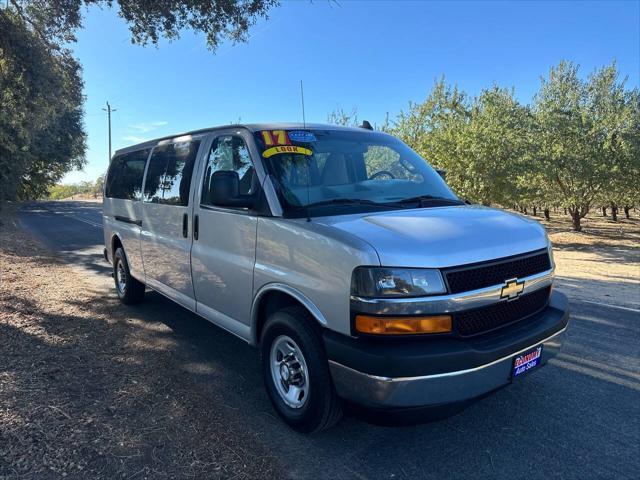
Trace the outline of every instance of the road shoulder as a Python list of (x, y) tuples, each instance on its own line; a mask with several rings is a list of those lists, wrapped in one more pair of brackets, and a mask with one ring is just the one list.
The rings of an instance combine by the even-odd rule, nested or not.
[(0, 339), (0, 356), (3, 360), (0, 370), (0, 478), (128, 478), (132, 476), (173, 478), (200, 477), (235, 478), (282, 477), (281, 470), (267, 447), (246, 427), (240, 414), (223, 406), (228, 400), (222, 395), (209, 395), (205, 390), (194, 388), (179, 366), (190, 361), (187, 353), (176, 351), (172, 332), (162, 323), (152, 322), (138, 311), (123, 308), (97, 275), (82, 274), (51, 252), (21, 228), (14, 208), (4, 208), (1, 213), (0, 246)]

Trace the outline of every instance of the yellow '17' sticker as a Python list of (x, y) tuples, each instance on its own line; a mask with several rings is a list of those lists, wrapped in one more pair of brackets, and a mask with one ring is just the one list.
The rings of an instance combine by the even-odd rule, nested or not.
[(288, 153), (292, 154), (313, 155), (313, 152), (309, 149), (297, 146), (289, 145), (282, 145), (273, 147), (267, 149), (262, 153), (263, 157), (268, 158), (274, 155)]

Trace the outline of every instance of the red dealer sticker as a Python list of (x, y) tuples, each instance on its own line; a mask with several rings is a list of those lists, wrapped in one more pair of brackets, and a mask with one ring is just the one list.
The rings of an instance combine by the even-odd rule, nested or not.
[(273, 130), (269, 131), (262, 131), (260, 132), (264, 140), (265, 146), (269, 147), (283, 145), (290, 145), (291, 142), (285, 130)]

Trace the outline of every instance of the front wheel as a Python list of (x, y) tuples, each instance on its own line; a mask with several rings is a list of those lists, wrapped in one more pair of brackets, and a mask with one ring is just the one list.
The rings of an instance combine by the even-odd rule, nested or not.
[(131, 276), (125, 254), (123, 249), (119, 246), (114, 253), (113, 270), (113, 275), (118, 296), (122, 303), (129, 305), (138, 303), (142, 301), (145, 293), (145, 285)]
[(341, 406), (332, 382), (325, 353), (313, 319), (306, 310), (300, 307), (287, 307), (272, 314), (267, 320), (261, 339), (261, 355), (263, 379), (270, 399), (279, 416), (295, 430), (305, 433), (320, 431), (334, 425), (341, 418)]

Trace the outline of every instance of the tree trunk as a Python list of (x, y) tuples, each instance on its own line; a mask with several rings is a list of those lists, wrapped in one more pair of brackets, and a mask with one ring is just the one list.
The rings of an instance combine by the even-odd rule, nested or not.
[(625, 204), (624, 209), (625, 218), (628, 219), (630, 218), (630, 208), (632, 208), (628, 205), (626, 205)]
[(618, 220), (617, 216), (618, 208), (614, 203), (611, 203), (611, 212), (612, 220), (615, 222), (619, 221)]
[(550, 212), (548, 207), (545, 207), (544, 210), (544, 216), (547, 221), (550, 220)]
[(533, 216), (537, 216), (537, 206), (534, 206), (532, 207), (533, 211)]
[(602, 215), (603, 217), (607, 217), (607, 207), (605, 206), (603, 206), (601, 207), (602, 211)]
[(570, 212), (572, 219), (573, 230), (578, 232), (582, 230), (581, 223), (581, 219), (580, 212), (578, 208), (574, 209), (573, 208)]
[(567, 215), (568, 211), (567, 213), (567, 208), (564, 208), (564, 215)]
[(527, 214), (527, 207), (524, 207), (523, 210), (523, 212), (526, 216)]

